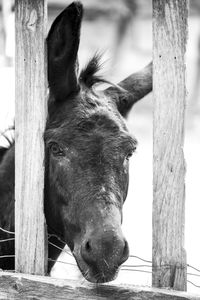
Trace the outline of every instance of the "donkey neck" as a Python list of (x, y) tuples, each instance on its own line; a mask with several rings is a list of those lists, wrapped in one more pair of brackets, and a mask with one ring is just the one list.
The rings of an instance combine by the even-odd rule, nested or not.
[[(14, 167), (15, 169), (14, 160), (14, 150), (15, 148), (13, 144), (6, 152), (4, 156), (0, 165), (0, 208), (1, 206), (0, 215), (0, 226), (5, 229), (11, 231), (15, 230), (14, 229)], [(1, 237), (2, 236), (2, 232), (0, 232)]]

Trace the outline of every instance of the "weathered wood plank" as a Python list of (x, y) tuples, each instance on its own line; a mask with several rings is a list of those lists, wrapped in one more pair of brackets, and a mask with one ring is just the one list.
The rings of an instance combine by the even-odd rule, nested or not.
[(184, 248), (185, 196), (185, 166), (183, 150), (184, 134), (184, 121), (186, 92), (185, 83), (185, 63), (184, 59), (186, 47), (187, 31), (188, 5), (188, 0), (153, 0), (153, 73), (154, 109), (154, 153), (153, 157), (154, 175), (153, 181), (154, 187), (153, 214), (153, 286), (160, 287), (170, 287), (179, 290), (186, 290), (186, 254)]
[(27, 273), (44, 274), (46, 266), (45, 241), (45, 220), (43, 210), (44, 176), (44, 149), (43, 134), (45, 126), (47, 110), (46, 97), (47, 90), (46, 61), (46, 49), (45, 44), (47, 9), (47, 0), (16, 0), (15, 7), (16, 23), (16, 94), (15, 135), (15, 197), (16, 201), (15, 212), (15, 230), (16, 234), (15, 239), (16, 257), (15, 262), (17, 271)]
[(69, 281), (51, 278), (52, 277), (46, 277), (29, 275), (6, 273), (0, 272), (0, 299), (14, 299), (18, 300), (37, 299), (43, 300), (50, 299), (48, 300), (54, 299), (59, 300), (64, 299), (99, 300), (107, 299), (114, 300), (173, 300), (200, 300), (200, 295), (194, 295), (184, 292), (177, 292), (177, 291), (152, 288), (141, 288), (128, 285), (101, 284), (97, 285), (90, 284), (82, 285), (76, 281)]

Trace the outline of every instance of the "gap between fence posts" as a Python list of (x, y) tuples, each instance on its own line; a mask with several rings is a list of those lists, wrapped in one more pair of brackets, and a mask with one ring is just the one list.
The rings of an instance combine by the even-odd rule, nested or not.
[[(188, 0), (153, 0), (153, 82), (154, 104), (154, 126), (153, 133), (154, 137), (153, 164), (153, 192), (154, 196), (153, 203), (153, 269), (152, 285), (156, 287), (168, 287), (179, 290), (186, 290), (186, 253), (184, 249), (185, 204), (185, 166), (183, 150), (184, 136), (184, 122), (186, 93), (185, 82), (185, 57), (187, 34), (188, 6)], [(161, 265), (169, 265), (168, 269), (167, 267)]]
[(47, 101), (46, 48), (45, 44), (47, 17), (47, 0), (15, 0), (15, 7), (16, 47), (16, 74), (15, 131), (15, 198), (16, 202), (15, 209), (15, 268), (19, 272), (45, 275), (47, 264), (47, 244), (44, 212), (43, 205), (44, 183), (44, 147), (43, 134), (45, 129), (47, 110)]

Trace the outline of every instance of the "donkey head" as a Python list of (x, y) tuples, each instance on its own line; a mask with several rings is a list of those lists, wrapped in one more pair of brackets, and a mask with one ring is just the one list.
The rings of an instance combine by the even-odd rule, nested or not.
[(79, 2), (74, 2), (57, 17), (52, 26), (47, 38), (48, 54), (48, 78), (50, 91), (49, 106), (49, 113), (45, 135), (46, 151), (46, 193), (45, 212), (48, 226), (65, 239), (73, 254), (82, 273), (86, 279), (92, 282), (106, 282), (114, 279), (121, 264), (127, 259), (129, 254), (128, 245), (121, 230), (122, 216), (122, 207), (127, 195), (128, 183), (128, 169), (129, 159), (136, 147), (136, 139), (129, 134), (123, 117), (127, 114), (134, 103), (150, 91), (152, 86), (151, 65), (141, 72), (131, 76), (123, 81), (117, 86), (112, 86), (103, 91), (95, 91), (95, 84), (101, 80), (96, 74), (98, 67), (98, 56), (94, 57), (78, 78), (78, 66), (77, 55), (79, 44), (80, 29), (83, 9)]

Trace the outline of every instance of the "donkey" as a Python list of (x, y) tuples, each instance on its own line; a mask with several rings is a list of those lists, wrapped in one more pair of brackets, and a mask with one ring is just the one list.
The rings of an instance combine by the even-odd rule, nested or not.
[[(48, 106), (48, 117), (44, 134), (45, 148), (45, 190), (44, 209), (50, 240), (48, 252), (49, 256), (48, 270), (50, 271), (60, 252), (59, 248), (64, 248), (63, 241), (69, 246), (84, 277), (89, 281), (94, 283), (111, 281), (116, 277), (119, 267), (129, 256), (128, 244), (121, 230), (123, 204), (126, 198), (128, 187), (128, 170), (129, 160), (137, 145), (136, 139), (129, 134), (124, 118), (135, 103), (152, 90), (152, 68), (150, 64), (141, 71), (128, 77), (117, 85), (112, 84), (104, 90), (99, 91), (95, 88), (97, 83), (106, 82), (96, 74), (99, 69), (99, 60), (98, 55), (94, 56), (78, 77), (78, 61), (77, 57), (83, 8), (81, 2), (73, 2), (54, 20), (47, 37), (49, 97)], [(0, 227), (9, 231), (14, 231), (14, 143), (3, 155), (0, 167)], [(0, 243), (0, 255), (9, 255), (14, 256), (14, 240)], [(0, 260), (0, 269), (14, 269), (14, 257), (8, 257)], [(13, 237), (0, 229), (2, 239)], [(58, 248), (51, 245), (55, 244)]]

